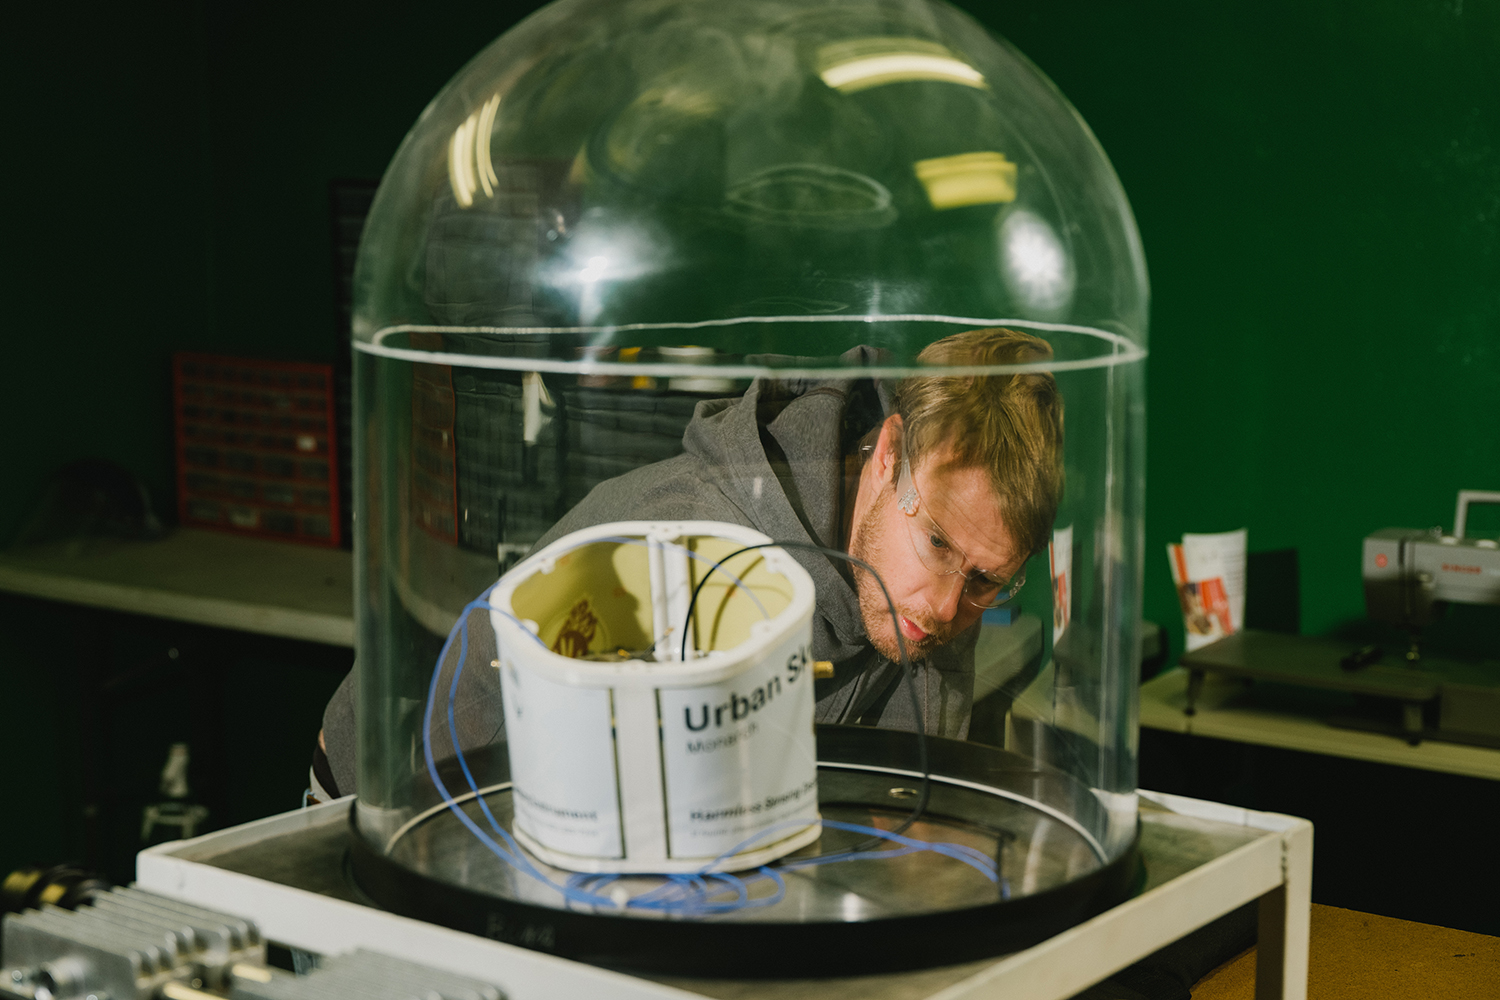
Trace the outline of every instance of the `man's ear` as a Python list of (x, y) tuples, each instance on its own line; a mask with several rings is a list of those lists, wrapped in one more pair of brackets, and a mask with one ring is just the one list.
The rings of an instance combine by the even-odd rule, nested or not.
[(884, 420), (871, 458), (881, 482), (892, 481), (897, 474), (902, 453), (901, 447), (903, 424), (900, 415), (893, 413)]

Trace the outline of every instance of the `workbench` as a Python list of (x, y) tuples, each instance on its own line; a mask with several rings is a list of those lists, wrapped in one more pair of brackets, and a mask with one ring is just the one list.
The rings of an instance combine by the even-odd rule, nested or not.
[(98, 539), (51, 543), (0, 552), (0, 591), (76, 605), (154, 617), (194, 624), (347, 647), (354, 646), (352, 554), (343, 550), (281, 542), (184, 526), (153, 542)]
[(1145, 728), (1256, 745), (1491, 780), (1500, 780), (1500, 750), (1427, 739), (1415, 745), (1395, 735), (1335, 727), (1317, 716), (1261, 707), (1251, 696), (1250, 685), (1243, 680), (1210, 673), (1205, 678), (1191, 715), (1187, 713), (1189, 672), (1181, 667), (1166, 671), (1141, 686), (1140, 725)]

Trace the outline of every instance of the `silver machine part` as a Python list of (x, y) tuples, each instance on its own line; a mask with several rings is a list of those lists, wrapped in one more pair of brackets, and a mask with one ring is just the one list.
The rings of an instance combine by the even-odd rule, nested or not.
[(494, 985), (374, 952), (360, 951), (325, 959), (307, 975), (294, 975), (266, 966), (266, 947), (254, 922), (134, 888), (115, 888), (73, 911), (53, 906), (6, 915), (0, 929), (0, 1000), (371, 1000), (504, 1000), (504, 994)]
[(1500, 504), (1500, 492), (1492, 491), (1462, 490), (1458, 495), (1455, 517), (1455, 526), (1454, 535), (1461, 540), (1465, 538), (1468, 508), (1472, 502)]
[[(1387, 529), (1373, 533), (1364, 539), (1362, 570), (1367, 613), (1371, 619), (1400, 627), (1408, 631), (1411, 645), (1405, 655), (1408, 666), (1433, 669), (1432, 661), (1424, 659), (1420, 644), (1422, 629), (1441, 617), (1448, 603), (1500, 606), (1500, 540), (1467, 536), (1469, 506), (1476, 503), (1500, 503), (1500, 492), (1463, 490), (1458, 495), (1453, 534), (1445, 535), (1439, 527), (1429, 530)], [(1438, 736), (1488, 746), (1500, 746), (1500, 688), (1491, 675), (1440, 664), (1432, 675), (1441, 679)], [(1420, 710), (1409, 704), (1405, 708), (1407, 732), (1421, 728)]]
[(50, 905), (4, 917), (3, 952), (0, 956), (0, 995), (9, 1000), (149, 1000), (172, 982), (222, 989), (228, 967), (239, 962), (264, 968), (265, 947), (253, 922), (193, 906), (133, 888), (119, 888), (96, 896), (96, 904), (71, 911)]
[(1454, 535), (1443, 535), (1440, 530), (1383, 529), (1365, 538), (1362, 567), (1367, 612), (1372, 619), (1418, 630), (1436, 619), (1446, 602), (1500, 606), (1500, 543), (1494, 539), (1465, 537), (1468, 509), (1472, 503), (1500, 503), (1500, 492), (1464, 490), (1458, 496)]

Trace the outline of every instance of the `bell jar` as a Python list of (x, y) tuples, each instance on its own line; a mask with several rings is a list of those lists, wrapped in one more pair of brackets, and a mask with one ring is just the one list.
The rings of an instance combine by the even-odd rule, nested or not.
[(935, 0), (557, 0), (483, 49), (424, 110), (384, 174), (358, 250), (354, 316), (358, 787), (351, 834), (353, 877), (380, 906), (511, 942), (604, 964), (720, 975), (828, 974), (960, 961), (1025, 946), (1124, 899), (1136, 879), (1136, 697), (1142, 539), (1147, 274), (1123, 188), (1086, 124), (1036, 66), (960, 11)]

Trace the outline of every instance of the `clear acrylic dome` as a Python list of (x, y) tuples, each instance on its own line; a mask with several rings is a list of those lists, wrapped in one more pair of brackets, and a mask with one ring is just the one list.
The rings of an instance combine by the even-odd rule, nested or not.
[[(1124, 863), (1136, 838), (1135, 686), (1142, 555), (1146, 269), (1129, 204), (1102, 150), (1067, 100), (1022, 55), (952, 7), (926, 0), (559, 0), (481, 51), (426, 108), (385, 173), (359, 248), (355, 300), (359, 763), (356, 854), (398, 883), (646, 923), (710, 912), (635, 905), (653, 891), (645, 875), (611, 876), (609, 900), (568, 872), (701, 871), (742, 834), (781, 844), (785, 902), (714, 910), (714, 922), (774, 925), (823, 908), (847, 921), (1042, 898)], [(967, 882), (940, 866), (965, 864), (920, 848), (904, 889), (877, 875), (886, 858), (802, 865), (860, 840), (831, 822), (895, 829), (912, 806), (907, 787), (927, 811), (905, 834), (920, 840), (963, 840), (996, 862)], [(738, 657), (759, 663), (781, 641), (807, 661), (790, 718), (759, 726), (734, 693), (692, 694), (752, 676), (688, 674)], [(682, 686), (692, 754), (719, 753), (728, 770), (667, 788)], [(960, 771), (977, 769), (1002, 806), (986, 820), (952, 820)], [(814, 766), (819, 790), (796, 807), (752, 789)], [(570, 954), (562, 936), (511, 914), (512, 939)], [(801, 570), (814, 584), (806, 638), (785, 631), (798, 619)], [(845, 786), (883, 766), (882, 805)], [(781, 548), (727, 557), (751, 532)], [(640, 709), (653, 737), (635, 746), (627, 717)], [(801, 839), (762, 830), (774, 811)], [(885, 889), (851, 890), (871, 865)], [(809, 714), (820, 726), (816, 751), (800, 734)], [(657, 685), (653, 710), (625, 688)], [(712, 814), (715, 836), (691, 826)]]

